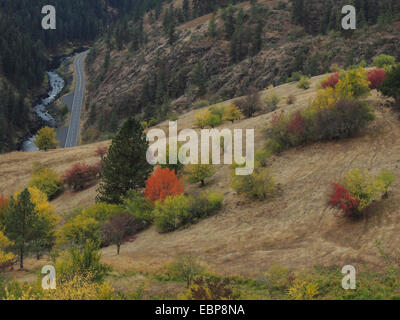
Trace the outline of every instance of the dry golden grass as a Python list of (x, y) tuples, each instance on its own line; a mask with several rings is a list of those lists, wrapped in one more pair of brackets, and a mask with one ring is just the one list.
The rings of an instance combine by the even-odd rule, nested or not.
[[(99, 157), (96, 155), (96, 151), (99, 146), (109, 145), (108, 141), (66, 149), (56, 149), (45, 152), (41, 151), (25, 153), (26, 152), (16, 152), (0, 155), (0, 194), (8, 196), (26, 187), (28, 183), (34, 163), (39, 162), (55, 170), (61, 175), (64, 171), (68, 169), (75, 163), (80, 162), (88, 164), (93, 164), (99, 161)], [(72, 193), (66, 192), (58, 198), (53, 201), (59, 213), (71, 210), (75, 208), (88, 206), (94, 202), (95, 192), (95, 187), (94, 187), (79, 193)]]
[[(290, 150), (274, 158), (271, 168), (282, 189), (282, 194), (271, 202), (250, 201), (236, 194), (230, 187), (228, 166), (220, 166), (212, 180), (204, 189), (222, 192), (225, 196), (225, 206), (221, 213), (182, 230), (167, 234), (158, 234), (154, 228), (141, 233), (134, 242), (124, 244), (118, 257), (114, 246), (103, 249), (103, 260), (114, 267), (118, 273), (133, 271), (160, 271), (178, 252), (194, 255), (208, 265), (210, 270), (221, 274), (255, 276), (262, 273), (275, 263), (298, 269), (319, 265), (365, 264), (372, 269), (382, 266), (382, 261), (375, 244), (378, 238), (387, 252), (398, 255), (400, 217), (399, 213), (400, 195), (400, 128), (397, 115), (383, 105), (383, 100), (374, 92), (369, 99), (376, 112), (377, 119), (355, 138), (334, 142), (313, 144), (304, 148)], [(342, 178), (347, 171), (356, 168), (367, 169), (376, 174), (382, 169), (392, 170), (397, 178), (390, 198), (370, 209), (365, 219), (351, 221), (334, 217), (333, 212), (327, 205), (327, 195), (330, 189), (330, 184)], [(40, 161), (61, 172), (77, 161), (92, 163), (97, 160), (95, 153), (96, 148), (109, 142), (46, 152), (23, 153), (17, 152), (0, 156), (0, 194), (10, 194), (24, 187), (28, 180), (33, 162)], [(275, 92), (283, 98), (276, 112), (289, 112), (306, 106), (315, 93), (322, 76), (312, 78), (313, 87), (306, 91), (296, 88), (296, 84), (286, 84), (264, 92)], [(94, 202), (96, 186), (76, 194), (66, 193), (53, 201), (58, 211), (67, 213), (78, 207), (84, 207)], [(264, 129), (272, 118), (272, 112), (232, 124), (225, 122), (221, 127), (234, 128), (254, 128), (256, 132), (256, 148), (261, 148), (265, 142)], [(193, 111), (181, 116), (178, 129), (193, 127)], [(296, 95), (296, 104), (287, 106), (285, 97), (291, 94)], [(189, 185), (186, 192), (198, 191), (197, 186)], [(168, 123), (164, 122), (158, 127), (167, 128)]]

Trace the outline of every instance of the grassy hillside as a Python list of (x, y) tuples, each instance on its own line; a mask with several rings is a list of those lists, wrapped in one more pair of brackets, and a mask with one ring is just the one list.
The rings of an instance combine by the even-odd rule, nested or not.
[[(393, 185), (393, 190), (389, 199), (370, 208), (365, 217), (357, 220), (340, 219), (333, 215), (334, 210), (327, 206), (327, 197), (332, 183), (340, 180), (347, 171), (356, 168), (369, 170), (375, 174), (381, 169), (390, 169), (399, 177), (399, 143), (400, 129), (397, 117), (374, 90), (368, 100), (376, 114), (376, 120), (356, 137), (336, 142), (320, 143), (288, 151), (279, 156), (274, 156), (271, 168), (282, 191), (278, 198), (268, 202), (252, 201), (238, 195), (230, 186), (230, 175), (228, 166), (221, 166), (204, 190), (218, 191), (224, 194), (224, 208), (221, 213), (182, 230), (160, 235), (152, 228), (139, 234), (134, 242), (124, 244), (118, 257), (113, 247), (103, 249), (103, 260), (114, 267), (117, 272), (137, 271), (146, 272), (163, 270), (164, 265), (178, 253), (193, 254), (206, 263), (212, 271), (225, 275), (259, 276), (275, 263), (295, 269), (309, 268), (315, 265), (326, 266), (352, 264), (358, 266), (365, 265), (374, 270), (385, 265), (375, 244), (379, 239), (385, 251), (398, 256), (397, 240), (398, 236), (399, 180)], [(60, 173), (76, 162), (93, 163), (98, 160), (94, 150), (109, 143), (103, 142), (64, 150), (60, 149), (46, 152), (23, 153), (17, 152), (0, 156), (0, 194), (8, 195), (24, 187), (27, 183), (33, 163), (39, 161)], [(322, 76), (312, 78), (312, 87), (308, 90), (299, 89), (294, 82), (263, 91), (263, 95), (274, 92), (282, 98), (277, 110), (232, 124), (225, 123), (219, 128), (256, 128), (256, 150), (262, 148), (266, 138), (264, 129), (269, 125), (274, 113), (288, 112), (305, 107), (315, 94)], [(69, 216), (74, 209), (86, 207), (94, 202), (97, 186), (93, 186), (84, 191), (76, 193), (65, 193), (53, 201), (58, 213), (63, 217)], [(179, 129), (194, 127), (192, 111), (181, 116), (178, 121)], [(287, 105), (285, 97), (293, 94), (296, 98), (295, 105)], [(195, 193), (197, 188), (188, 184), (185, 188), (187, 193)], [(162, 128), (167, 126), (166, 121), (158, 126)]]

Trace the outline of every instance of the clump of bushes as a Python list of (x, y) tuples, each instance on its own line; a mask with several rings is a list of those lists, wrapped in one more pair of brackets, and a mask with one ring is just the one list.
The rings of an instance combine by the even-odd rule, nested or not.
[(339, 209), (342, 211), (344, 216), (356, 216), (360, 214), (374, 202), (378, 201), (387, 197), (390, 191), (390, 188), (395, 179), (394, 175), (391, 171), (383, 170), (381, 172), (376, 178), (372, 177), (367, 171), (361, 171), (357, 169), (348, 172), (342, 184), (335, 183), (333, 184), (334, 190), (330, 195), (329, 203), (331, 207)]
[(325, 77), (321, 83), (322, 88), (331, 87), (331, 88), (335, 88), (336, 85), (339, 81), (339, 72), (335, 72), (335, 73), (329, 76)]
[(291, 77), (287, 78), (286, 82), (288, 83), (291, 82), (295, 82), (299, 81), (302, 77), (304, 77), (303, 73), (300, 71), (292, 73)]
[(40, 164), (34, 164), (32, 174), (28, 184), (30, 188), (31, 187), (35, 187), (47, 195), (48, 198), (51, 199), (58, 193), (62, 190), (63, 186), (60, 178), (57, 172), (51, 169)]
[(69, 169), (63, 174), (62, 179), (63, 183), (67, 185), (72, 191), (76, 192), (84, 189), (94, 181), (98, 178), (101, 171), (103, 165), (101, 163), (96, 165), (90, 165), (79, 163), (75, 163), (73, 167)]
[(297, 86), (298, 88), (306, 90), (310, 88), (311, 84), (311, 82), (309, 78), (305, 76), (304, 76), (302, 77), (301, 77), (297, 84)]
[(211, 109), (206, 109), (208, 110), (202, 110), (196, 113), (195, 117), (195, 121), (196, 125), (202, 129), (206, 127), (210, 127), (213, 128), (221, 124), (222, 120), (222, 119), (219, 115), (214, 113), (209, 110)]
[(291, 94), (287, 97), (286, 102), (289, 106), (290, 105), (294, 104), (296, 101), (296, 97), (292, 94)]
[(271, 199), (276, 195), (277, 191), (277, 187), (274, 178), (269, 169), (260, 166), (256, 163), (254, 171), (251, 175), (246, 175), (242, 176), (238, 175), (235, 175), (234, 170), (237, 166), (236, 164), (232, 165), (232, 188), (239, 194), (243, 194), (250, 198), (262, 200)]
[(334, 89), (329, 86), (324, 89), (319, 90), (315, 99), (305, 110), (299, 111), (286, 115), (282, 113), (273, 116), (272, 125), (268, 132), (269, 140), (267, 143), (268, 148), (273, 152), (280, 152), (297, 146), (319, 141), (325, 141), (350, 137), (366, 126), (368, 122), (374, 120), (373, 110), (364, 102), (356, 99), (366, 94), (370, 90), (365, 70), (361, 69), (348, 71), (338, 82)]
[(205, 186), (206, 180), (214, 175), (215, 171), (213, 165), (209, 164), (190, 164), (192, 165), (188, 165), (186, 170), (187, 176), (187, 180), (192, 183), (198, 183), (200, 182), (202, 187)]
[(199, 263), (195, 257), (188, 255), (179, 254), (174, 261), (171, 262), (167, 267), (167, 274), (170, 279), (177, 281), (182, 281), (186, 282), (187, 289), (191, 286), (193, 280), (204, 272), (204, 268)]
[(278, 105), (280, 101), (280, 97), (276, 94), (274, 93), (270, 93), (272, 94), (267, 95), (265, 99), (265, 101), (266, 107), (268, 112), (272, 112), (272, 111), (276, 110), (277, 106)]
[(262, 109), (261, 97), (259, 91), (255, 88), (250, 88), (249, 91), (248, 95), (240, 99), (236, 102), (238, 106), (244, 115), (249, 118)]
[(378, 68), (382, 68), (386, 70), (388, 70), (393, 66), (395, 65), (396, 61), (395, 57), (389, 55), (383, 54), (381, 54), (379, 55), (373, 59), (373, 64)]
[(368, 80), (370, 84), (369, 85), (370, 89), (378, 89), (386, 78), (386, 71), (383, 69), (375, 69), (368, 71)]
[(164, 233), (173, 231), (185, 225), (195, 223), (199, 220), (210, 216), (214, 214), (222, 208), (223, 196), (217, 193), (212, 193), (208, 194), (203, 194), (196, 197), (186, 196), (184, 195), (170, 196), (164, 199), (164, 201), (156, 201), (154, 209), (154, 223), (160, 233)]

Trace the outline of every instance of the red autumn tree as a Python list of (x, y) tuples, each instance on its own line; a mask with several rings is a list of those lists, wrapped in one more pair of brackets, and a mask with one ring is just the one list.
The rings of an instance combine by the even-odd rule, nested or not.
[(358, 213), (359, 201), (346, 189), (342, 186), (335, 183), (334, 185), (333, 183), (334, 191), (330, 196), (330, 198), (329, 203), (331, 207), (336, 208), (337, 208), (343, 211), (345, 215), (350, 216)]
[(327, 80), (322, 81), (321, 85), (323, 88), (330, 87), (335, 88), (336, 85), (339, 81), (339, 74), (340, 73), (336, 72), (330, 76), (329, 77)]
[(385, 80), (386, 76), (386, 71), (383, 69), (375, 69), (368, 71), (368, 80), (370, 83), (370, 89), (375, 89), (379, 88), (383, 81)]
[(99, 165), (90, 166), (85, 164), (77, 163), (73, 165), (73, 167), (67, 170), (64, 174), (62, 178), (64, 184), (66, 184), (75, 192), (82, 189), (86, 188), (89, 183), (93, 181), (98, 177), (100, 168), (99, 169)]
[(184, 188), (182, 180), (177, 177), (174, 170), (171, 170), (167, 168), (163, 169), (158, 167), (154, 173), (150, 176), (146, 182), (146, 186), (145, 190), (144, 195), (152, 201), (161, 200), (165, 199), (167, 196), (183, 194)]

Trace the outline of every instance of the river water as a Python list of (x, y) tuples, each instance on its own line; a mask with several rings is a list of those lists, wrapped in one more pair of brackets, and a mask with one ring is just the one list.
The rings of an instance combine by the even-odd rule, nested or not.
[[(36, 113), (42, 120), (45, 126), (53, 127), (54, 128), (57, 124), (55, 119), (48, 112), (46, 108), (49, 104), (55, 101), (57, 97), (64, 87), (66, 82), (62, 79), (60, 75), (53, 71), (48, 71), (47, 73), (49, 80), (51, 89), (48, 93), (47, 97), (41, 100), (41, 103), (35, 106), (34, 109)], [(32, 136), (22, 143), (22, 151), (37, 151), (38, 149), (34, 143), (35, 136)]]

